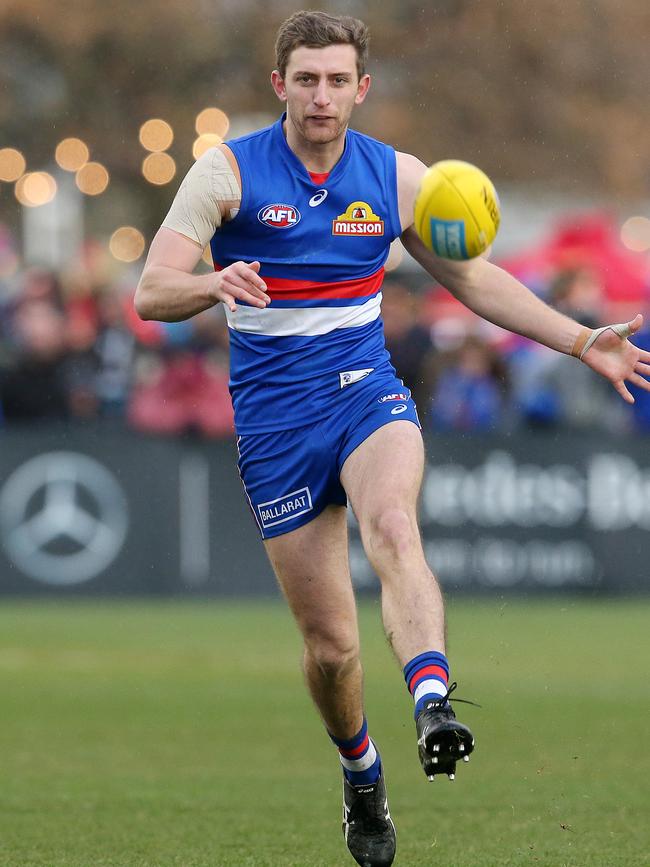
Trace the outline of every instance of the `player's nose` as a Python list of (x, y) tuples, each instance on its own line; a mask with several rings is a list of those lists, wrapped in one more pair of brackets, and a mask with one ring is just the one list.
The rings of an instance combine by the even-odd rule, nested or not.
[(315, 104), (321, 107), (327, 105), (330, 101), (329, 91), (328, 89), (327, 82), (323, 80), (324, 81), (320, 81), (315, 91), (313, 99)]

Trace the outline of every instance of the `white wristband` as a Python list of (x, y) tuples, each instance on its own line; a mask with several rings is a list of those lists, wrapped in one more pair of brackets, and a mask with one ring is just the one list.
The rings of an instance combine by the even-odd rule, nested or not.
[(628, 338), (631, 334), (631, 330), (628, 323), (621, 323), (604, 326), (593, 330), (591, 334), (588, 338), (578, 356), (580, 360), (582, 360), (587, 351), (591, 348), (600, 335), (606, 331), (611, 329), (619, 338), (624, 339)]

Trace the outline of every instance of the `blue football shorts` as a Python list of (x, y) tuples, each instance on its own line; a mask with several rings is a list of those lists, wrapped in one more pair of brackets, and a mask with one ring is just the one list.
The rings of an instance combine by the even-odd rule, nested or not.
[(310, 522), (330, 504), (347, 506), (347, 497), (340, 480), (340, 472), (347, 457), (378, 428), (397, 420), (409, 420), (421, 428), (415, 404), (402, 382), (395, 378), (384, 380), (380, 390), (367, 388), (360, 391), (358, 400), (345, 402), (342, 407), (326, 418), (307, 426), (279, 432), (243, 435), (238, 438), (239, 471), (250, 506), (263, 539), (282, 535)]

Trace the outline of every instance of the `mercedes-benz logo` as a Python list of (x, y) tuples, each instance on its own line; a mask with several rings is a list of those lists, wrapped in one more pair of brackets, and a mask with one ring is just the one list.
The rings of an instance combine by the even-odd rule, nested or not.
[(0, 492), (0, 537), (9, 557), (22, 572), (36, 580), (55, 585), (72, 585), (90, 580), (106, 569), (119, 553), (126, 537), (128, 522), (128, 505), (122, 489), (113, 475), (102, 464), (87, 456), (72, 452), (50, 452), (30, 459), (11, 474)]

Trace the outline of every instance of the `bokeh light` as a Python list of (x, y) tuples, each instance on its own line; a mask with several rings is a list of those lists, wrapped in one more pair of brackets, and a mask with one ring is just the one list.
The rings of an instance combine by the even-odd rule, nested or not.
[(56, 161), (61, 168), (67, 171), (74, 172), (78, 171), (89, 160), (89, 150), (86, 144), (78, 138), (71, 137), (63, 140), (56, 146), (55, 157)]
[(0, 181), (11, 182), (17, 181), (25, 171), (26, 166), (26, 162), (21, 152), (13, 148), (8, 147), (0, 149)]
[(214, 107), (209, 107), (200, 112), (197, 116), (195, 122), (196, 131), (199, 136), (207, 134), (215, 134), (219, 136), (223, 139), (226, 135), (228, 131), (230, 123), (229, 119), (225, 112), (218, 108)]
[(174, 135), (172, 127), (165, 121), (161, 119), (150, 119), (141, 126), (139, 133), (139, 138), (140, 142), (145, 149), (154, 152), (164, 151), (171, 145)]
[(176, 174), (176, 165), (174, 160), (169, 154), (161, 152), (149, 154), (144, 160), (142, 164), (142, 172), (146, 180), (153, 184), (160, 185), (169, 183)]
[(15, 196), (22, 205), (28, 207), (37, 207), (45, 204), (51, 201), (56, 194), (57, 189), (57, 185), (53, 176), (46, 172), (31, 172), (21, 176), (16, 183), (15, 188)]
[(194, 142), (192, 152), (195, 160), (204, 154), (208, 149), (216, 146), (222, 143), (222, 138), (216, 134), (201, 134)]
[(627, 219), (624, 223), (621, 229), (621, 240), (624, 246), (631, 251), (640, 252), (644, 252), (650, 250), (650, 219), (642, 216), (634, 216)]
[(76, 183), (79, 189), (87, 195), (98, 195), (104, 192), (108, 185), (109, 181), (109, 174), (106, 168), (101, 164), (97, 162), (88, 162), (80, 168), (76, 175)]
[(144, 251), (145, 245), (145, 241), (144, 237), (140, 231), (134, 227), (130, 226), (123, 226), (114, 231), (109, 242), (109, 248), (112, 255), (118, 260), (124, 262), (133, 262), (141, 257)]

